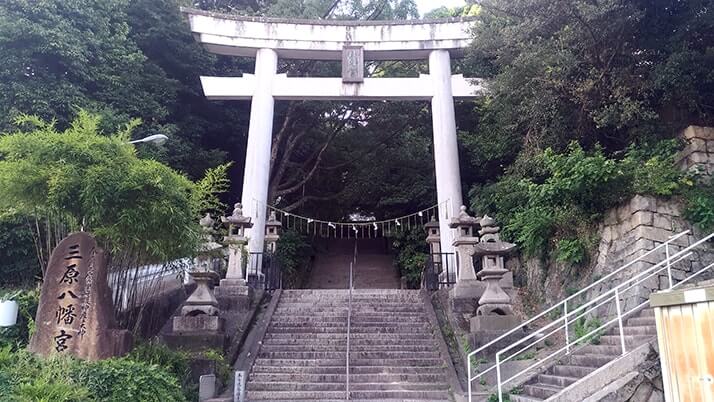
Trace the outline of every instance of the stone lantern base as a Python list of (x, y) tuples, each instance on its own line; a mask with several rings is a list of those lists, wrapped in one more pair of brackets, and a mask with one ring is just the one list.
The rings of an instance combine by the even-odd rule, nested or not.
[[(474, 279), (470, 280), (463, 280), (458, 283), (449, 291), (450, 305), (451, 311), (455, 313), (473, 315), (478, 307), (478, 301), (482, 296), (486, 288), (486, 282), (479, 280)], [(505, 273), (499, 282), (500, 286), (508, 293), (511, 294), (513, 287), (513, 276), (511, 271)]]
[(172, 333), (163, 336), (164, 342), (169, 346), (173, 348), (191, 351), (198, 351), (210, 349), (225, 350), (227, 345), (227, 338), (224, 331), (225, 322), (223, 318), (202, 314), (192, 316), (177, 316), (173, 318)]
[(236, 310), (244, 310), (250, 308), (253, 292), (244, 279), (222, 279), (214, 291), (219, 304), (219, 308), (223, 311)]
[(456, 283), (453, 288), (449, 291), (449, 298), (451, 311), (455, 314), (473, 315), (478, 306), (478, 301), (485, 289), (485, 285), (483, 282), (476, 279), (470, 280), (462, 280)]
[[(473, 349), (477, 349), (508, 332), (520, 324), (520, 320), (515, 315), (476, 315), (470, 319), (470, 342)], [(490, 355), (501, 349), (522, 338), (524, 331), (520, 330), (498, 342), (485, 350), (486, 355)]]

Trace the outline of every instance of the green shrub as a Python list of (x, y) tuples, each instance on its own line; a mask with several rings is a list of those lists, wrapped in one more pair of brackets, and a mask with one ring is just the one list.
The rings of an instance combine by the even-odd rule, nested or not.
[(157, 342), (146, 342), (136, 346), (126, 358), (132, 361), (160, 367), (178, 380), (186, 400), (196, 400), (198, 396), (198, 383), (192, 380), (190, 369), (190, 363), (193, 358), (203, 358), (214, 362), (216, 366), (217, 376), (223, 384), (227, 384), (231, 373), (231, 368), (220, 351), (212, 350), (208, 350), (192, 356), (188, 352), (172, 350), (165, 345)]
[(578, 342), (581, 344), (600, 344), (600, 338), (602, 335), (602, 330), (596, 332), (589, 336), (585, 337), (586, 335), (602, 325), (601, 321), (595, 317), (589, 319), (583, 316), (584, 317), (580, 317), (575, 323), (574, 328), (575, 341), (581, 338), (584, 338)]
[(571, 238), (569, 239), (561, 239), (557, 241), (556, 248), (556, 258), (558, 261), (573, 264), (582, 264), (587, 258), (588, 249), (584, 241), (579, 238)]
[(6, 401), (27, 402), (31, 401), (40, 402), (70, 402), (89, 401), (93, 399), (90, 390), (74, 376), (82, 362), (62, 357), (55, 357), (47, 359), (39, 359), (25, 350), (12, 351), (11, 347), (2, 347), (0, 351), (0, 381), (3, 385), (0, 389), (0, 400)]
[(127, 359), (137, 362), (158, 366), (170, 373), (179, 381), (184, 394), (188, 397), (197, 394), (197, 384), (191, 381), (190, 370), (190, 357), (188, 353), (180, 351), (172, 350), (165, 345), (157, 342), (147, 342), (136, 345), (127, 357)]
[(142, 402), (187, 401), (176, 377), (166, 369), (158, 365), (135, 361), (125, 358), (111, 359), (98, 362), (87, 362), (59, 356), (51, 358), (39, 358), (25, 350), (12, 351), (11, 347), (2, 347), (0, 351), (0, 400), (21, 402), (32, 401), (60, 402), (89, 401), (116, 402), (133, 401)]
[(691, 189), (686, 196), (687, 200), (687, 205), (685, 211), (685, 215), (687, 219), (701, 229), (707, 231), (714, 230), (714, 185), (708, 185), (706, 186), (699, 186)]
[(201, 353), (201, 356), (205, 359), (211, 360), (215, 363), (216, 367), (216, 374), (218, 379), (224, 384), (228, 384), (230, 378), (232, 373), (232, 369), (226, 360), (222, 352), (215, 350), (208, 350)]
[(125, 359), (111, 359), (102, 361), (84, 364), (79, 369), (76, 376), (79, 382), (88, 388), (96, 400), (107, 402), (141, 401), (143, 402), (186, 401), (180, 385), (178, 379), (159, 366), (146, 364)]

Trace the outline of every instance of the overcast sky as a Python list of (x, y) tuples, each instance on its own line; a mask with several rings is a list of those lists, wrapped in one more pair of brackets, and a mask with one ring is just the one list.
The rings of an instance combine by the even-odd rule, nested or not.
[(434, 9), (444, 6), (451, 7), (462, 6), (465, 4), (465, 0), (416, 0), (419, 10), (421, 15)]

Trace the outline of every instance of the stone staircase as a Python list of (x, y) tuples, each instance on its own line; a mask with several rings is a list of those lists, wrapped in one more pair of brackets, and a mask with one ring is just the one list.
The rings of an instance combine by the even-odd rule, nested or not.
[[(448, 401), (450, 397), (445, 363), (438, 352), (436, 339), (419, 292), (412, 290), (365, 290), (353, 290), (350, 360), (350, 399), (357, 401)], [(346, 366), (348, 290), (284, 290), (272, 318), (247, 383), (247, 400), (252, 401), (285, 401), (292, 400), (331, 401), (346, 400)]]
[[(559, 363), (547, 369), (545, 373), (536, 376), (523, 385), (523, 393), (516, 395), (510, 395), (510, 402), (532, 402), (546, 400), (563, 392), (567, 392), (567, 388), (579, 380), (587, 376), (600, 367), (621, 357), (622, 353), (619, 329), (616, 325), (599, 338), (599, 343), (587, 345), (573, 351), (571, 355), (562, 359)], [(628, 319), (624, 325), (626, 347), (628, 351), (646, 343), (656, 336), (656, 327), (653, 309), (645, 309), (636, 317)]]

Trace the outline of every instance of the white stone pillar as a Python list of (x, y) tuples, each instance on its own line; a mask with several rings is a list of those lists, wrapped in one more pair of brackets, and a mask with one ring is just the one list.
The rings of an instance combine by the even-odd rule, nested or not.
[(449, 51), (444, 50), (435, 50), (430, 53), (429, 60), (430, 75), (432, 80), (434, 93), (432, 100), (432, 110), (434, 145), (435, 168), (440, 219), (441, 245), (441, 252), (450, 253), (454, 252), (453, 242), (454, 238), (453, 230), (449, 228), (449, 219), (458, 215), (459, 209), (462, 203), (461, 183), (455, 117), (454, 100), (452, 90), (452, 75)]
[(277, 71), (278, 54), (272, 49), (259, 49), (256, 55), (255, 73), (257, 86), (252, 98), (250, 120), (243, 185), (242, 200), (244, 215), (252, 218), (253, 228), (246, 231), (246, 235), (249, 239), (249, 252), (263, 252), (264, 244), (267, 199), (270, 174), (270, 164), (274, 111), (274, 99), (272, 95), (272, 84)]

